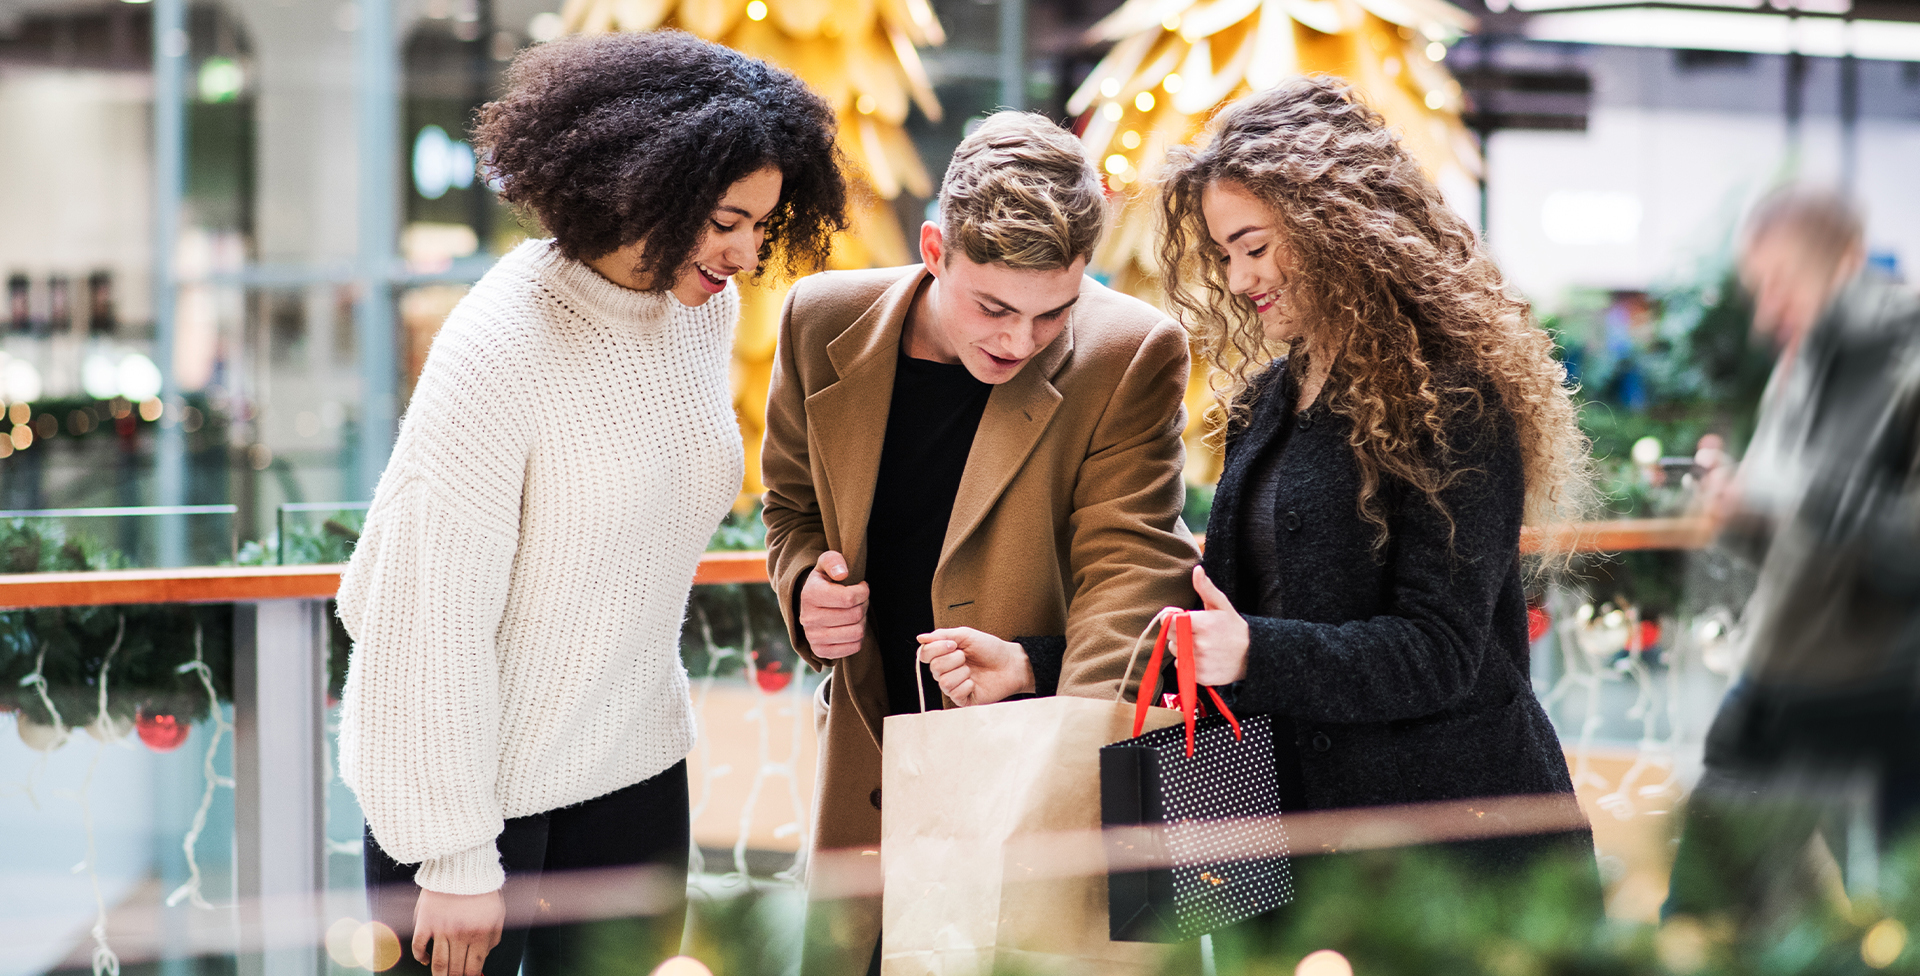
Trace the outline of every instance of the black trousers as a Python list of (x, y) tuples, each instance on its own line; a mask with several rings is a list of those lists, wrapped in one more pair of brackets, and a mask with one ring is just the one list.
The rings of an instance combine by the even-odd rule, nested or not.
[[(678, 953), (685, 924), (685, 889), (690, 836), (687, 772), (685, 760), (650, 779), (574, 806), (507, 820), (497, 842), (507, 879), (509, 927), (483, 967), (486, 976), (515, 976), (524, 967), (528, 975), (648, 972), (660, 961)], [(371, 915), (399, 935), (402, 959), (389, 973), (426, 974), (431, 970), (414, 961), (411, 950), (414, 912), (419, 890), (413, 883), (418, 865), (398, 864), (379, 847), (369, 829), (364, 836), (365, 872)], [(576, 908), (593, 912), (615, 902), (636, 908), (630, 917), (541, 923), (541, 915), (569, 917)], [(607, 883), (645, 885), (648, 890), (635, 898), (605, 890)], [(604, 869), (638, 868), (632, 881)], [(560, 875), (574, 872), (584, 888), (570, 888)]]

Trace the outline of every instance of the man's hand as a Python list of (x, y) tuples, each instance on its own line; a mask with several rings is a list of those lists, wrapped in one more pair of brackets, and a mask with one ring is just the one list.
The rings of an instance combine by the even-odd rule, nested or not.
[(1013, 694), (1035, 691), (1035, 678), (1023, 646), (971, 628), (960, 627), (935, 630), (918, 636), (921, 660), (926, 663), (946, 696), (961, 706), (987, 704), (1002, 700)]
[(1198, 684), (1206, 686), (1223, 686), (1246, 677), (1250, 638), (1248, 626), (1223, 592), (1213, 584), (1201, 566), (1195, 566), (1192, 585), (1203, 601), (1204, 610), (1189, 613), (1194, 644), (1195, 676)]
[(849, 571), (845, 558), (838, 552), (830, 550), (822, 553), (801, 588), (798, 618), (812, 651), (820, 659), (843, 659), (859, 650), (864, 636), (869, 587), (865, 582), (849, 585), (838, 582), (847, 578)]
[(481, 976), (486, 955), (500, 942), (506, 913), (504, 899), (500, 891), (476, 895), (456, 895), (422, 889), (416, 904), (412, 950), (414, 958), (423, 965), (430, 965), (434, 976)]

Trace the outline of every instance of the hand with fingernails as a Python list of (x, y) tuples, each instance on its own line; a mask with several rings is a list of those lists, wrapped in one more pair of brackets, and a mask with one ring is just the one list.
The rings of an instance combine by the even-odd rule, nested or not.
[(823, 660), (843, 659), (859, 650), (864, 636), (869, 587), (866, 583), (844, 584), (850, 572), (846, 560), (838, 551), (828, 550), (820, 555), (801, 589), (798, 618), (813, 653)]
[(1036, 691), (1034, 674), (1022, 645), (967, 627), (937, 629), (919, 636), (919, 659), (926, 664), (947, 697), (961, 706), (989, 704), (1019, 693), (1030, 693)]
[(1225, 594), (1210, 580), (1203, 567), (1196, 565), (1193, 571), (1193, 587), (1202, 600), (1203, 610), (1189, 612), (1193, 641), (1196, 682), (1206, 686), (1225, 686), (1246, 677), (1249, 646), (1249, 630), (1245, 620), (1235, 609)]
[(433, 976), (481, 976), (484, 962), (488, 954), (501, 940), (506, 915), (503, 894), (498, 890), (478, 895), (457, 895), (422, 889), (416, 903), (414, 931), (411, 948), (414, 959), (423, 965), (430, 966)]

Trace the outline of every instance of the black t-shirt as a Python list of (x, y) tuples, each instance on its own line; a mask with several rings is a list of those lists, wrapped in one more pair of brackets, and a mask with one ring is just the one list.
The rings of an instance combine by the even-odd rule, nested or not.
[[(915, 713), (919, 706), (913, 682), (919, 635), (934, 629), (931, 586), (967, 457), (993, 385), (976, 380), (965, 366), (910, 358), (903, 352), (899, 356), (872, 507), (867, 528), (866, 582), (869, 586), (868, 618), (881, 656), (889, 700), (888, 714)], [(928, 707), (937, 709), (941, 694), (937, 683), (922, 669)]]

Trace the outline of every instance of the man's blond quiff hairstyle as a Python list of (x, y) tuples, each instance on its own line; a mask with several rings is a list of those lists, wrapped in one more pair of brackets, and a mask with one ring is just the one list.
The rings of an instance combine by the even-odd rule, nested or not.
[(1105, 226), (1108, 204), (1099, 173), (1078, 139), (1045, 117), (1034, 113), (1006, 111), (990, 116), (978, 124), (956, 150), (944, 176), (939, 195), (940, 224), (947, 254), (961, 253), (976, 264), (999, 264), (1018, 270), (1058, 271), (1091, 254)]

